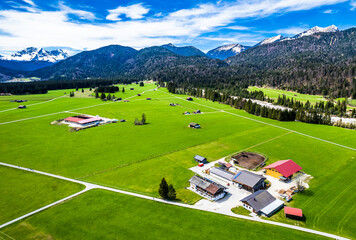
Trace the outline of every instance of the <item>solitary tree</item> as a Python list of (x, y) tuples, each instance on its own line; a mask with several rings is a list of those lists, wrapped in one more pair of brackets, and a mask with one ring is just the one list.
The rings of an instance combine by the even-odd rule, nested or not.
[(122, 93), (125, 93), (125, 88), (123, 86), (122, 91)]
[(99, 98), (99, 94), (96, 90), (95, 94), (95, 98)]
[(100, 97), (102, 100), (106, 98), (106, 97), (105, 93), (101, 93), (101, 96)]
[(80, 89), (77, 87), (76, 90), (77, 91)]
[(134, 124), (137, 125), (141, 125), (141, 122), (137, 119), (139, 118), (135, 118)]
[(159, 188), (159, 194), (162, 198), (167, 199), (168, 195), (168, 185), (165, 179), (166, 178), (162, 178)]
[(168, 192), (167, 197), (172, 200), (176, 199), (176, 191), (171, 183), (168, 187)]
[(82, 93), (84, 93), (84, 89), (82, 87)]
[(146, 116), (143, 112), (141, 122), (143, 126), (146, 122)]
[(143, 84), (145, 83), (141, 82), (140, 81), (139, 86), (143, 87), (145, 85)]

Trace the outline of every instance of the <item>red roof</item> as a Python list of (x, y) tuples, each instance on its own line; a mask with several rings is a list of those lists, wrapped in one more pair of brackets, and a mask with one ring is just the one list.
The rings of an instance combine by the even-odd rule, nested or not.
[(302, 210), (297, 208), (287, 207), (285, 205), (284, 210), (285, 214), (288, 215), (298, 216), (299, 217), (303, 217), (303, 215)]
[(63, 120), (71, 122), (73, 122), (81, 124), (84, 124), (93, 122), (102, 120), (102, 118), (98, 117), (90, 117), (86, 119), (75, 117), (69, 117)]
[(285, 177), (287, 178), (288, 177), (297, 172), (301, 170), (303, 168), (298, 165), (292, 160), (282, 160), (278, 161), (265, 167), (264, 168), (264, 169), (268, 169), (273, 168), (275, 169)]

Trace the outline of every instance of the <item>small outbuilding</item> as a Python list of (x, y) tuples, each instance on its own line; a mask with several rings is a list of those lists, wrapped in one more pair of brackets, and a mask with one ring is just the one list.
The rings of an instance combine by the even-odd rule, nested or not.
[(188, 102), (189, 101), (193, 101), (193, 98), (191, 97), (187, 97)]
[(194, 158), (195, 161), (199, 163), (207, 163), (207, 159), (204, 157), (199, 155), (195, 155)]
[(146, 100), (151, 100), (151, 98), (146, 98)]
[(265, 182), (266, 178), (261, 175), (256, 174), (246, 170), (240, 170), (233, 178), (232, 180), (234, 184), (241, 188), (251, 192), (253, 193), (261, 189), (265, 188)]
[(265, 169), (266, 169), (266, 174), (274, 177), (279, 179), (286, 180), (290, 180), (293, 176), (293, 175), (298, 172), (303, 168), (297, 164), (292, 160), (281, 160), (262, 168)]
[(20, 105), (19, 104), (18, 109), (26, 109), (26, 106), (24, 105)]
[(269, 217), (272, 215), (284, 206), (284, 202), (280, 200), (273, 197), (268, 191), (264, 190), (260, 190), (240, 200), (242, 202), (242, 206), (246, 209), (257, 214), (262, 215)]
[(130, 88), (130, 90), (134, 90), (134, 88)]
[(192, 122), (188, 125), (188, 127), (198, 129), (202, 128), (201, 127), (199, 124)]
[(285, 206), (284, 209), (285, 216), (289, 218), (295, 219), (299, 219), (303, 218), (303, 216), (302, 209), (294, 208)]

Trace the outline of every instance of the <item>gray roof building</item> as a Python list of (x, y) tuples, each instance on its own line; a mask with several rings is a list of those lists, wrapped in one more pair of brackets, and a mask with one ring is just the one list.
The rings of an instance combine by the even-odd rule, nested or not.
[(240, 201), (248, 205), (253, 208), (254, 212), (259, 213), (261, 213), (267, 216), (270, 216), (284, 205), (284, 202), (280, 200), (273, 197), (268, 191), (264, 190), (260, 190), (240, 200)]
[(189, 181), (191, 185), (197, 191), (204, 194), (204, 195), (210, 197), (213, 201), (217, 197), (223, 197), (225, 193), (224, 191), (225, 189), (224, 187), (212, 181), (210, 181), (199, 176), (195, 175)]
[(200, 162), (198, 163), (203, 163), (207, 162), (206, 158), (199, 155), (195, 155), (194, 157), (195, 161)]
[(249, 191), (254, 192), (262, 188), (264, 188), (264, 182), (266, 178), (261, 175), (256, 174), (249, 171), (244, 170), (240, 170), (233, 178), (232, 181), (241, 185), (241, 187)]
[(210, 174), (213, 174), (219, 177), (229, 181), (232, 181), (233, 177), (234, 179), (235, 174), (232, 173), (227, 171), (220, 167), (215, 167), (211, 169), (210, 170)]

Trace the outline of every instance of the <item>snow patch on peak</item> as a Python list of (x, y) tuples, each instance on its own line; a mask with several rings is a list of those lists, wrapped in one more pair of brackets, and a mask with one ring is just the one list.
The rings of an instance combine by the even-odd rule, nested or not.
[(330, 25), (332, 26), (324, 27), (326, 28), (316, 26), (295, 36), (292, 38), (298, 38), (306, 36), (309, 36), (318, 33), (324, 33), (337, 32), (340, 30), (334, 25)]
[(279, 35), (265, 39), (259, 43), (255, 45), (257, 46), (271, 43), (275, 42), (280, 41), (285, 38), (281, 35)]
[(65, 59), (69, 57), (69, 55), (61, 49), (54, 50), (50, 51), (48, 51), (42, 48), (39, 49), (34, 47), (29, 47), (25, 49), (17, 52), (8, 57), (1, 57), (2, 60), (19, 61), (44, 61), (54, 63)]

